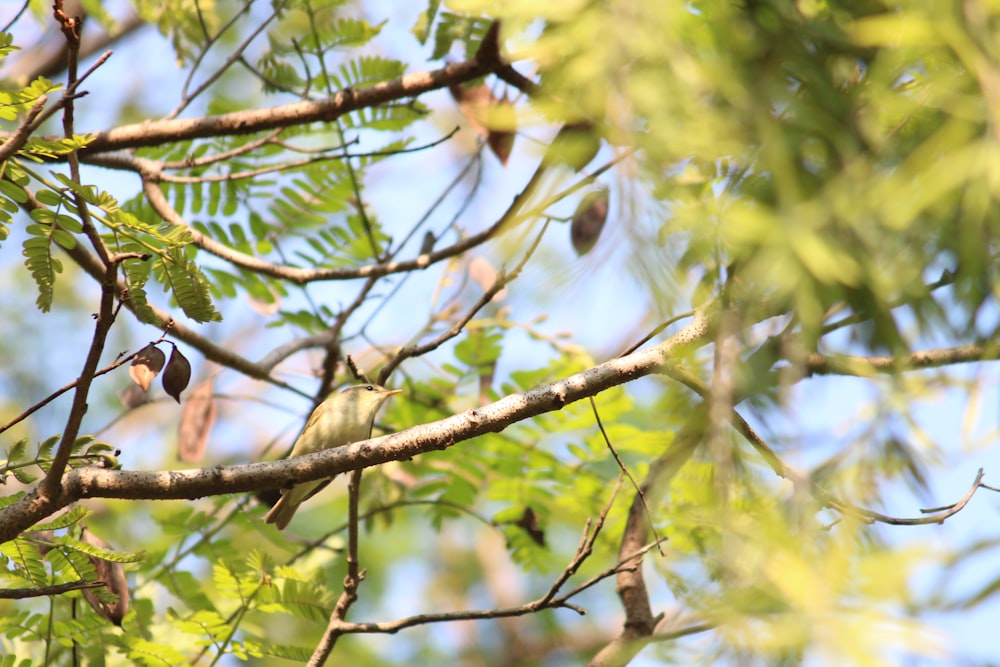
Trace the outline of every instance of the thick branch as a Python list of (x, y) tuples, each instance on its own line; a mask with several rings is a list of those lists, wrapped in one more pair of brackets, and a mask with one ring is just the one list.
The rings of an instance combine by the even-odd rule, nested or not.
[(806, 360), (806, 369), (811, 374), (832, 374), (858, 376), (864, 377), (879, 374), (933, 368), (950, 365), (1000, 359), (1000, 345), (994, 343), (962, 345), (950, 348), (940, 348), (913, 352), (906, 355), (862, 356), (810, 354)]
[(148, 121), (93, 133), (93, 140), (80, 154), (88, 154), (159, 145), (192, 139), (249, 134), (291, 126), (297, 126), (315, 122), (331, 122), (351, 111), (376, 106), (400, 99), (416, 97), (429, 91), (460, 84), (486, 75), (502, 66), (501, 62), (482, 62), (472, 60), (449, 64), (439, 70), (407, 74), (394, 80), (359, 89), (347, 88), (326, 99), (303, 101), (262, 109), (252, 109), (214, 116), (196, 118)]
[[(108, 252), (90, 217), (86, 203), (79, 192), (74, 192), (74, 198), (84, 233), (101, 259), (100, 284), (100, 304), (95, 323), (93, 336), (76, 385), (69, 414), (58, 444), (43, 482), (37, 487), (32, 502), (41, 507), (48, 505), (62, 492), (62, 476), (69, 462), (73, 446), (88, 408), (89, 391), (117, 312), (115, 306), (117, 267), (109, 261)], [(77, 60), (79, 45), (79, 20), (64, 15), (60, 1), (53, 5), (54, 15), (61, 25), (69, 47), (67, 96), (71, 95), (78, 82), (77, 71)], [(75, 108), (71, 97), (67, 97), (63, 110), (63, 127), (66, 138), (72, 137), (74, 133)], [(68, 158), (71, 179), (76, 183), (81, 183), (79, 163), (75, 154), (70, 154)]]
[(445, 449), (485, 433), (498, 432), (512, 424), (554, 410), (607, 389), (662, 370), (671, 364), (671, 358), (681, 347), (706, 343), (711, 330), (711, 320), (699, 315), (684, 328), (657, 346), (612, 360), (554, 383), (520, 394), (509, 395), (492, 404), (394, 434), (307, 456), (274, 462), (215, 467), (195, 470), (149, 472), (83, 468), (72, 470), (64, 476), (61, 491), (40, 504), (37, 489), (0, 512), (0, 542), (12, 539), (36, 522), (70, 503), (83, 498), (104, 497), (135, 499), (184, 499), (285, 487), (293, 483), (326, 478), (348, 471), (398, 460), (405, 460), (426, 452)]
[[(537, 187), (546, 168), (540, 166), (529, 181), (500, 218), (485, 230), (467, 237), (450, 246), (403, 261), (388, 260), (366, 266), (343, 268), (302, 268), (279, 265), (236, 250), (200, 233), (186, 222), (171, 206), (156, 183), (159, 177), (160, 165), (148, 160), (133, 160), (140, 170), (147, 199), (159, 215), (167, 222), (187, 229), (197, 246), (237, 266), (261, 274), (302, 285), (310, 282), (380, 277), (391, 274), (425, 269), (432, 264), (460, 255), (500, 234), (515, 228), (520, 222), (540, 214), (554, 199), (548, 200), (527, 211), (522, 211)], [(571, 187), (566, 193), (560, 193), (560, 197), (575, 189)]]

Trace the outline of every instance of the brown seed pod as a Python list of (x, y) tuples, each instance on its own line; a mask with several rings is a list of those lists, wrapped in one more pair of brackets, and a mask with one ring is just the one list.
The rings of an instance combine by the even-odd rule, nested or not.
[[(117, 600), (113, 603), (102, 600), (90, 589), (83, 589), (83, 595), (96, 612), (119, 627), (129, 608), (130, 598), (126, 578), (122, 564), (109, 561), (93, 556), (89, 557), (95, 568), (98, 580), (102, 582), (109, 592), (117, 596)], [(89, 530), (84, 529), (81, 538), (82, 542), (104, 549), (111, 550), (111, 546), (103, 540), (94, 535)]]
[(207, 447), (209, 434), (216, 420), (217, 410), (213, 395), (213, 383), (214, 377), (210, 377), (194, 388), (182, 407), (178, 430), (178, 457), (180, 461), (189, 462), (197, 462), (201, 460)]
[(459, 109), (474, 131), (485, 137), (489, 134), (489, 130), (486, 126), (484, 117), (488, 108), (498, 102), (489, 87), (483, 83), (477, 86), (467, 87), (460, 85), (454, 85), (449, 88), (451, 95), (458, 103)]
[(502, 166), (506, 166), (511, 153), (516, 133), (507, 131), (495, 131), (491, 130), (487, 137), (488, 146), (500, 162)]
[(573, 216), (570, 230), (572, 246), (579, 256), (585, 255), (595, 246), (601, 234), (607, 218), (609, 205), (609, 191), (606, 186), (589, 193), (582, 199)]
[(487, 85), (482, 84), (477, 86), (467, 87), (456, 85), (449, 88), (453, 97), (458, 103), (460, 111), (467, 120), (472, 129), (485, 138), (490, 149), (505, 167), (511, 152), (516, 134), (517, 121), (515, 107), (505, 93), (503, 97), (498, 99)]
[(191, 367), (189, 362), (179, 351), (175, 345), (172, 351), (171, 356), (163, 375), (162, 382), (164, 390), (180, 404), (180, 395), (188, 385), (191, 375)]
[(143, 391), (147, 391), (152, 381), (163, 367), (165, 359), (164, 353), (152, 344), (149, 344), (137, 354), (131, 363), (129, 370), (129, 374), (132, 379)]

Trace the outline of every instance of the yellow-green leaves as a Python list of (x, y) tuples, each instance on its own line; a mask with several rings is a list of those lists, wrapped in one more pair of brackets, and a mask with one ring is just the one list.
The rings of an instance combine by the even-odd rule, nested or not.
[[(53, 83), (43, 77), (39, 77), (21, 90), (0, 90), (0, 120), (12, 121), (28, 111), (38, 102), (41, 97), (60, 90), (63, 86)], [(9, 40), (9, 35), (4, 37)]]

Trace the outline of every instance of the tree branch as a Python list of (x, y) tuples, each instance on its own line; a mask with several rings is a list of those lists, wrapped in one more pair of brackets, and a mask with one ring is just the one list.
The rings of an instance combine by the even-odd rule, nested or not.
[(70, 503), (84, 498), (103, 497), (134, 499), (188, 499), (232, 493), (282, 488), (297, 483), (331, 477), (341, 473), (397, 460), (405, 460), (426, 452), (442, 450), (485, 433), (498, 432), (512, 424), (562, 407), (607, 389), (653, 373), (661, 372), (672, 365), (672, 357), (685, 347), (705, 344), (712, 329), (712, 317), (700, 313), (686, 326), (657, 346), (609, 361), (549, 385), (539, 387), (522, 394), (511, 394), (491, 404), (394, 434), (306, 456), (274, 462), (215, 467), (191, 470), (150, 472), (85, 468), (74, 469), (65, 475), (60, 493), (40, 502), (37, 489), (0, 511), (0, 542), (12, 539), (36, 522)]
[[(619, 552), (620, 557), (637, 552), (637, 546), (648, 542), (649, 528), (645, 512), (646, 502), (651, 506), (656, 506), (670, 481), (690, 458), (703, 438), (707, 416), (707, 403), (702, 403), (694, 411), (685, 425), (662, 455), (651, 464), (641, 487), (642, 493), (636, 493), (631, 504)], [(620, 571), (617, 578), (617, 590), (626, 616), (622, 632), (596, 654), (588, 664), (604, 666), (627, 664), (644, 645), (643, 640), (652, 634), (659, 619), (653, 615), (641, 566)]]
[(596, 583), (618, 572), (629, 564), (639, 559), (656, 545), (650, 544), (644, 546), (638, 553), (630, 554), (620, 562), (600, 573), (588, 581), (588, 585), (578, 587), (566, 595), (553, 598), (542, 598), (517, 606), (486, 610), (470, 610), (436, 613), (420, 614), (392, 621), (361, 623), (345, 623), (342, 628), (344, 633), (384, 633), (393, 634), (407, 628), (432, 623), (507, 618), (535, 613), (543, 609), (564, 607), (571, 609), (581, 615), (587, 613), (584, 609), (568, 602), (569, 598)]
[(11, 157), (25, 145), (30, 137), (35, 128), (35, 121), (43, 111), (48, 100), (47, 96), (41, 95), (36, 101), (19, 125), (16, 131), (9, 135), (0, 146), (0, 163), (4, 162)]
[[(306, 347), (320, 347), (325, 339), (322, 335), (305, 338), (297, 343), (293, 342), (279, 349), (274, 350), (259, 362), (254, 362), (234, 352), (232, 348), (217, 344), (176, 320), (168, 313), (150, 304), (153, 313), (157, 319), (152, 325), (164, 328), (171, 322), (170, 333), (172, 337), (184, 342), (196, 349), (208, 360), (237, 371), (253, 379), (264, 381), (291, 391), (308, 398), (308, 394), (272, 376), (271, 373), (276, 365), (295, 352)], [(101, 280), (103, 269), (98, 259), (79, 243), (71, 249), (65, 249), (66, 253), (86, 272), (96, 280)], [(119, 280), (116, 287), (118, 294), (127, 294), (127, 287), (123, 281)], [(126, 298), (123, 302), (127, 309), (134, 313), (131, 303)]]
[[(43, 507), (62, 492), (62, 478), (67, 466), (84, 417), (88, 409), (89, 392), (117, 312), (115, 308), (117, 265), (110, 261), (108, 251), (90, 216), (86, 201), (78, 191), (73, 195), (83, 231), (100, 259), (99, 283), (100, 287), (100, 303), (94, 326), (94, 331), (88, 351), (77, 380), (70, 410), (59, 442), (43, 481), (36, 489), (33, 502)], [(79, 19), (67, 16), (62, 10), (62, 3), (57, 0), (53, 6), (54, 15), (60, 23), (68, 45), (68, 83), (63, 112), (64, 137), (70, 138), (74, 135), (75, 106), (71, 96), (79, 82), (77, 71), (79, 48)], [(72, 180), (77, 184), (81, 183), (79, 162), (75, 152), (67, 156)]]
[[(961, 511), (980, 487), (994, 491), (999, 490), (982, 483), (984, 472), (981, 468), (976, 478), (964, 497), (956, 503), (942, 507), (920, 511), (932, 515), (918, 518), (904, 518), (894, 517), (860, 507), (838, 499), (828, 491), (809, 479), (808, 475), (786, 464), (742, 416), (737, 410), (731, 408), (730, 419), (733, 426), (758, 452), (770, 468), (779, 476), (790, 481), (798, 488), (807, 488), (816, 500), (824, 506), (871, 523), (881, 523), (910, 526), (940, 523)], [(667, 370), (667, 374), (677, 379), (700, 395), (707, 395), (709, 391), (700, 380), (684, 369), (678, 366), (674, 366)], [(894, 357), (876, 358), (877, 359), (898, 359)]]
[(864, 377), (878, 374), (926, 369), (956, 364), (1000, 359), (1000, 343), (991, 342), (984, 344), (970, 344), (947, 348), (939, 348), (914, 352), (904, 355), (865, 356), (809, 354), (806, 359), (806, 370), (811, 375), (824, 375), (833, 374)]
[(360, 569), (358, 557), (359, 511), (359, 501), (362, 470), (354, 470), (350, 476), (349, 487), (348, 547), (346, 557), (347, 571), (344, 578), (342, 591), (330, 616), (328, 625), (307, 664), (308, 667), (319, 667), (325, 663), (340, 637), (345, 633), (344, 628), (348, 611), (358, 597), (358, 588), (365, 575), (364, 571)]
[(77, 581), (60, 584), (28, 588), (6, 589), (0, 589), (0, 599), (24, 599), (34, 597), (45, 597), (57, 595), (72, 591), (86, 589), (102, 587), (106, 585), (104, 582), (98, 581), (91, 582), (84, 580)]
[[(348, 88), (322, 100), (308, 100), (262, 109), (253, 109), (199, 118), (146, 121), (94, 133), (92, 142), (81, 151), (81, 156), (91, 154), (144, 147), (202, 138), (245, 135), (289, 126), (331, 122), (349, 112), (401, 99), (416, 97), (429, 91), (460, 84), (489, 74), (502, 66), (502, 62), (481, 62), (474, 59), (448, 65), (437, 70), (407, 74), (393, 80), (358, 89)], [(10, 136), (0, 132), (0, 137)]]

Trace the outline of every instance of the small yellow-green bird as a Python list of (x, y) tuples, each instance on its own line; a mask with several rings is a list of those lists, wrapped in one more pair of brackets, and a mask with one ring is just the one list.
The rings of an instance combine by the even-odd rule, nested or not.
[[(376, 413), (385, 401), (401, 390), (389, 390), (377, 385), (359, 385), (349, 387), (338, 393), (333, 394), (316, 407), (293, 446), (290, 457), (296, 457), (365, 440), (370, 437)], [(297, 484), (281, 491), (281, 497), (266, 515), (265, 523), (274, 524), (280, 530), (286, 528), (301, 503), (323, 488), (330, 480), (318, 480)]]

